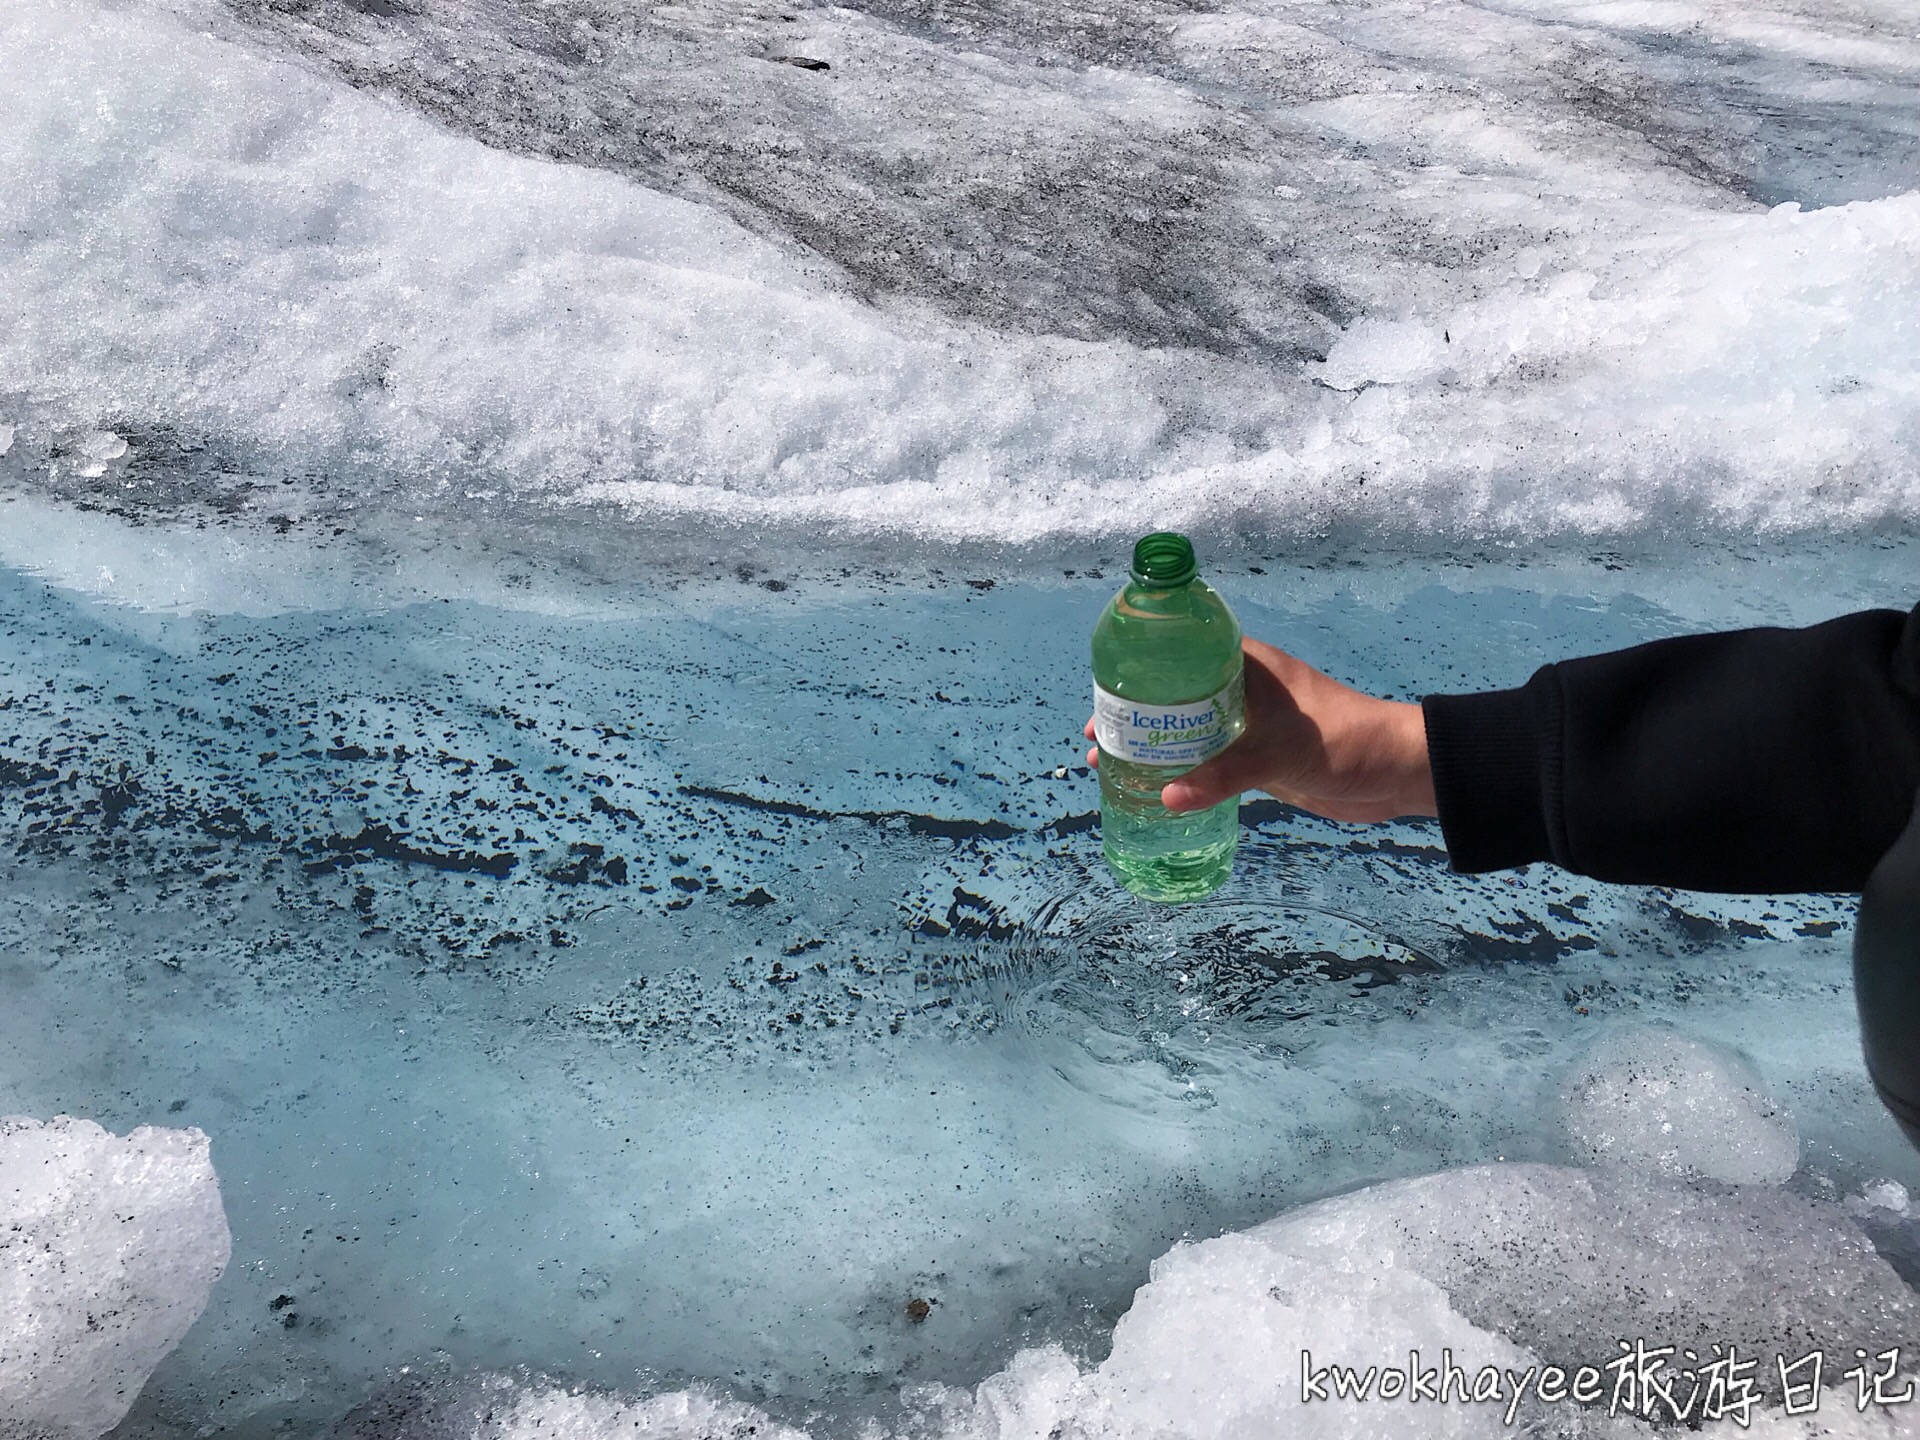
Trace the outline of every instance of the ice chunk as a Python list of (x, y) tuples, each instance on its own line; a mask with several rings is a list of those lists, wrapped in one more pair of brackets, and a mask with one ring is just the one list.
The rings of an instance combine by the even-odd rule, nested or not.
[(1357, 321), (1333, 346), (1319, 372), (1324, 383), (1337, 390), (1355, 390), (1369, 384), (1417, 383), (1432, 380), (1445, 368), (1446, 333), (1436, 333), (1432, 326), (1408, 321), (1368, 320)]
[(83, 435), (78, 443), (79, 452), (89, 460), (103, 462), (118, 459), (126, 455), (129, 448), (127, 441), (113, 431), (95, 430)]
[(1577, 1065), (1563, 1099), (1567, 1133), (1578, 1159), (1607, 1168), (1678, 1176), (1691, 1175), (1738, 1184), (1778, 1183), (1790, 1176), (1798, 1164), (1799, 1138), (1793, 1118), (1770, 1096), (1758, 1074), (1739, 1056), (1703, 1041), (1658, 1027), (1630, 1026), (1609, 1030)]
[[(1431, 1277), (1399, 1262), (1382, 1214), (1408, 1197), (1388, 1189), (1309, 1208), (1256, 1229), (1173, 1250), (1153, 1267), (1152, 1279), (1116, 1329), (1112, 1354), (1087, 1379), (1073, 1405), (1084, 1417), (1112, 1417), (1117, 1433), (1221, 1437), (1263, 1434), (1346, 1436), (1378, 1434), (1381, 1422), (1369, 1404), (1302, 1402), (1322, 1369), (1402, 1365), (1418, 1350), (1423, 1365), (1438, 1365), (1443, 1350), (1470, 1375), (1487, 1365), (1523, 1372), (1535, 1362), (1519, 1345), (1472, 1324)], [(1434, 1413), (1434, 1435), (1493, 1435), (1501, 1428), (1499, 1407), (1460, 1407)]]
[(342, 1419), (330, 1432), (330, 1440), (532, 1440), (744, 1440), (807, 1440), (806, 1433), (781, 1424), (751, 1405), (700, 1389), (666, 1392), (642, 1399), (623, 1398), (575, 1386), (560, 1387), (542, 1380), (497, 1373), (462, 1375), (408, 1375), (404, 1366), (400, 1377)]
[(1864, 1187), (1854, 1207), (1890, 1212), (1895, 1215), (1904, 1216), (1910, 1212), (1911, 1200), (1907, 1189), (1898, 1182), (1890, 1179), (1883, 1179), (1871, 1183)]
[[(1495, 1165), (1379, 1187), (1354, 1238), (1363, 1248), (1388, 1250), (1443, 1287), (1462, 1314), (1557, 1363), (1603, 1363), (1616, 1355), (1619, 1341), (1637, 1338), (1708, 1354), (1713, 1344), (1735, 1347), (1742, 1355), (1795, 1358), (1816, 1347), (1850, 1355), (1856, 1345), (1876, 1353), (1911, 1333), (1915, 1318), (1914, 1294), (1838, 1204), (1814, 1201), (1771, 1185), (1718, 1189), (1633, 1175), (1529, 1165)], [(1756, 1380), (1763, 1393), (1778, 1391), (1777, 1379)]]
[[(1614, 1392), (1623, 1339), (1643, 1340), (1647, 1348), (1728, 1345), (1736, 1357), (1786, 1358), (1894, 1344), (1915, 1320), (1912, 1295), (1837, 1209), (1760, 1187), (1713, 1194), (1687, 1185), (1541, 1165), (1506, 1164), (1468, 1168), (1370, 1187), (1162, 1257), (1116, 1330), (1108, 1359), (1085, 1370), (1055, 1346), (1026, 1351), (972, 1390), (930, 1384), (907, 1392), (908, 1435), (966, 1440), (1150, 1437), (1468, 1437), (1530, 1433), (1629, 1437), (1648, 1433), (1630, 1414), (1676, 1419), (1655, 1392)], [(796, 1440), (757, 1411), (685, 1391), (630, 1403), (534, 1385), (490, 1409), (502, 1418), (487, 1440), (604, 1440), (630, 1434), (669, 1437), (770, 1433)], [(1824, 1430), (1781, 1414), (1776, 1385), (1757, 1374), (1751, 1431), (1723, 1419), (1706, 1434), (1885, 1437), (1901, 1433), (1887, 1414), (1847, 1417)], [(1700, 1392), (1668, 1374), (1670, 1393), (1694, 1415)], [(1581, 1382), (1599, 1405), (1581, 1408), (1566, 1397)]]
[(230, 1238), (206, 1138), (202, 1131), (141, 1127), (122, 1139), (87, 1120), (60, 1117), (48, 1122), (0, 1117), (0, 1440), (91, 1440), (120, 1422), (152, 1371), (198, 1317), (230, 1256)]

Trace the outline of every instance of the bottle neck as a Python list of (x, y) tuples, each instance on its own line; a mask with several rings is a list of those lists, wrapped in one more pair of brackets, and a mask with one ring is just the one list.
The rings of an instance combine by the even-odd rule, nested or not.
[(1135, 571), (1130, 576), (1129, 590), (1162, 594), (1170, 594), (1189, 589), (1198, 579), (1197, 574), (1192, 574), (1175, 583), (1146, 577)]
[(1159, 589), (1173, 589), (1190, 582), (1198, 572), (1191, 542), (1185, 536), (1172, 532), (1157, 532), (1141, 539), (1134, 548), (1130, 570), (1135, 583)]
[(1116, 609), (1123, 614), (1156, 619), (1191, 613), (1198, 597), (1206, 592), (1206, 586), (1195, 576), (1171, 587), (1163, 582), (1143, 581), (1136, 574), (1116, 599)]

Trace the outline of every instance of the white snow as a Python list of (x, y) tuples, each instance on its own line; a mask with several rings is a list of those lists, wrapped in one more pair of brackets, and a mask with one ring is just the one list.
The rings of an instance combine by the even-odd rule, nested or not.
[(62, 1117), (47, 1121), (0, 1117), (0, 1436), (7, 1440), (92, 1440), (120, 1422), (150, 1374), (198, 1317), (230, 1256), (231, 1244), (206, 1136), (199, 1131), (143, 1127), (117, 1138), (91, 1121)]
[[(201, 445), (241, 475), (304, 478), (354, 498), (465, 511), (532, 502), (607, 501), (638, 514), (1019, 539), (1234, 520), (1288, 532), (1356, 520), (1400, 531), (1533, 535), (1673, 526), (1814, 527), (1920, 515), (1920, 194), (1808, 210), (1755, 207), (1672, 166), (1640, 136), (1564, 108), (1529, 69), (1566, 62), (1564, 31), (1519, 13), (1461, 30), (1375, 6), (1338, 42), (1308, 6), (1282, 20), (1208, 16), (1175, 27), (1188, 62), (1318, 73), (1341, 97), (1270, 97), (1272, 135), (1222, 167), (1235, 217), (1203, 243), (1229, 257), (1243, 225), (1295, 258), (1226, 283), (1241, 324), (1329, 341), (1325, 362), (1213, 353), (1192, 344), (1050, 337), (956, 317), (907, 296), (867, 304), (836, 263), (613, 173), (516, 157), (452, 134), (394, 102), (207, 34), (152, 6), (33, 0), (0, 13), (0, 301), (0, 394), (16, 418), (15, 483), (93, 482), (118, 495), (124, 466)], [(982, 126), (996, 96), (1031, 123), (1183, 155), (1210, 115), (1198, 86), (1097, 68), (1068, 80), (977, 57), (955, 71), (884, 28), (847, 38), (892, 47), (894, 68), (840, 71), (816, 93), (827, 138), (895, 111), (925, 141), (942, 95)], [(1285, 297), (1309, 277), (1344, 291), (1359, 311), (1340, 330)], [(1873, 62), (1908, 76), (1913, 45), (1876, 31)], [(1634, 30), (1660, 16), (1588, 13), (1578, 23)], [(991, 136), (956, 131), (962, 170)], [(762, 64), (754, 83), (816, 83)], [(1487, 79), (1434, 81), (1450, 65)]]

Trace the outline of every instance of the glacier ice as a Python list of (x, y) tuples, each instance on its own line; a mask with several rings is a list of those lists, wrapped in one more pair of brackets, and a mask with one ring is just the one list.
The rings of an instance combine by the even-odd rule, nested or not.
[[(1279, 1434), (1345, 1440), (1391, 1433), (1420, 1439), (1515, 1434), (1631, 1438), (1690, 1421), (1706, 1435), (1889, 1437), (1907, 1433), (1897, 1406), (1852, 1406), (1848, 1386), (1828, 1392), (1825, 1414), (1786, 1412), (1775, 1367), (1815, 1353), (1840, 1357), (1909, 1339), (1915, 1318), (1913, 1294), (1835, 1207), (1755, 1186), (1717, 1193), (1642, 1177), (1603, 1178), (1580, 1168), (1509, 1164), (1474, 1167), (1392, 1182), (1313, 1204), (1250, 1229), (1179, 1247), (1157, 1260), (1099, 1364), (1082, 1365), (1057, 1347), (1030, 1348), (976, 1387), (910, 1386), (901, 1417), (858, 1433), (929, 1440), (1113, 1440), (1178, 1435), (1198, 1440), (1246, 1440)], [(486, 1440), (598, 1440), (633, 1434), (680, 1440), (803, 1435), (754, 1408), (694, 1390), (637, 1399), (483, 1375), (364, 1410), (359, 1426), (403, 1415), (391, 1436), (427, 1435), (460, 1419)], [(1715, 1347), (1753, 1363), (1750, 1409), (1710, 1401), (1684, 1353), (1710, 1363)], [(1670, 1372), (1631, 1369), (1634, 1340), (1673, 1359)], [(1336, 1369), (1367, 1388), (1339, 1390)], [(375, 1433), (348, 1422), (341, 1440)]]
[[(1787, 1191), (1769, 1182), (1795, 1152), (1767, 1138), (1764, 1182), (1693, 1219), (1655, 1161), (1597, 1174), (1590, 1196), (1496, 1180), (1513, 1235), (1593, 1222), (1617, 1268), (1553, 1284), (1597, 1316), (1609, 1273), (1697, 1275), (1603, 1214), (1755, 1276), (1693, 1312), (1739, 1340), (1807, 1288), (1796, 1247), (1839, 1281), (1871, 1266), (1812, 1200), (1920, 1177), (1862, 1074), (1846, 980), (1844, 900), (1625, 892), (1548, 872), (1452, 877), (1430, 826), (1361, 831), (1254, 808), (1240, 874), (1212, 905), (1170, 915), (1132, 904), (1102, 875), (1078, 756), (1084, 629), (1112, 579), (1005, 565), (822, 578), (816, 557), (653, 588), (609, 583), (575, 605), (553, 577), (506, 586), (526, 557), (503, 555), (486, 603), (390, 573), (355, 594), (314, 560), (290, 558), (276, 608), (220, 591), (165, 613), (125, 603), (220, 560), (231, 533), (159, 531), (95, 512), (32, 533), (73, 547), (59, 580), (0, 571), (0, 821), (0, 1077), (10, 1109), (93, 1114), (119, 1131), (183, 1116), (217, 1139), (238, 1264), (127, 1424), (318, 1434), (356, 1405), (443, 1414), (451, 1400), (374, 1400), (396, 1368), (539, 1372), (609, 1412), (696, 1385), (809, 1432), (887, 1415), (901, 1382), (970, 1393), (1021, 1345), (1061, 1345), (1076, 1376), (1095, 1364), (1152, 1261), (1182, 1237), (1241, 1232), (1331, 1194), (1425, 1173), (1582, 1159), (1566, 1111), (1570, 1077), (1608, 1031), (1660, 1023), (1747, 1055), (1780, 1113), (1746, 1110), (1739, 1070), (1720, 1050), (1684, 1050), (1675, 1069), (1766, 1138), (1792, 1113), (1802, 1163)], [(1546, 644), (1600, 650), (1696, 625), (1764, 622), (1892, 596), (1911, 583), (1911, 546), (1790, 550), (1649, 561), (1324, 564), (1252, 554), (1215, 570), (1246, 624), (1393, 694), (1522, 678)], [(1427, 1262), (1463, 1321), (1544, 1356), (1603, 1344), (1566, 1314), (1497, 1308), (1536, 1280), (1435, 1249)], [(1629, 1140), (1685, 1113), (1656, 1089), (1627, 1088), (1594, 1122)], [(1912, 1274), (1920, 1235), (1894, 1208), (1844, 1212)], [(1708, 1125), (1678, 1132), (1675, 1170), (1727, 1165), (1740, 1147)], [(334, 587), (322, 609), (298, 606), (305, 573)], [(81, 573), (86, 559), (128, 571), (127, 587)]]
[[(1920, 47), (1905, 0), (1510, 0), (1506, 3), (874, 0), (835, 6), (605, 0), (20, 0), (0, 8), (0, 981), (0, 1108), (98, 1117), (6, 1131), (0, 1167), (52, 1145), (86, 1287), (107, 1284), (103, 1177), (148, 1155), (185, 1219), (115, 1260), (140, 1304), (104, 1333), (73, 1329), (74, 1276), (20, 1269), (67, 1360), (0, 1358), (1, 1411), (97, 1432), (179, 1340), (122, 1423), (125, 1440), (281, 1432), (355, 1440), (896, 1433), (906, 1438), (1378, 1432), (1375, 1410), (1299, 1407), (1297, 1358), (1385, 1365), (1413, 1345), (1520, 1366), (1609, 1357), (1619, 1331), (1766, 1348), (1910, 1337), (1920, 1164), (1872, 1101), (1845, 993), (1846, 902), (1615, 890), (1557, 874), (1451, 877), (1431, 826), (1361, 832), (1252, 808), (1243, 874), (1204, 913), (1144, 914), (1103, 882), (1077, 763), (1084, 612), (1110, 592), (1125, 531), (1182, 524), (1204, 535), (1248, 627), (1386, 694), (1513, 683), (1556, 653), (1911, 600), (1920, 489)], [(207, 1294), (226, 1251), (204, 1144), (155, 1127), (183, 1115), (214, 1137), (241, 1263)], [(1818, 1422), (1847, 1437), (1893, 1436), (1899, 1413), (1846, 1414), (1838, 1386)], [(1510, 1433), (1493, 1414), (1439, 1409), (1432, 1433)], [(1541, 1433), (1646, 1433), (1555, 1411)], [(1814, 1425), (1769, 1413), (1751, 1433), (1804, 1440)]]
[[(905, 12), (803, 9), (792, 22), (719, 3), (639, 15), (603, 6), (218, 6), (31, 1), (1, 16), (0, 297), (18, 321), (0, 335), (0, 393), (19, 431), (1, 480), (131, 513), (373, 526), (378, 517), (583, 505), (656, 520), (1032, 541), (1150, 524), (1524, 536), (1870, 523), (1913, 518), (1920, 201), (1913, 193), (1916, 44), (1871, 8), (1836, 16), (1542, 5), (1502, 11), (1299, 5), (1181, 18), (1119, 5), (1083, 34), (1016, 6), (913, 23)], [(1761, 184), (1744, 152), (1806, 153), (1749, 132), (1779, 110), (1864, 127), (1849, 186)], [(799, 25), (846, 62), (819, 76), (762, 61), (754, 46)], [(123, 435), (128, 454), (90, 458), (85, 435)]]
[(47, 1122), (0, 1116), (0, 1435), (9, 1440), (93, 1440), (119, 1423), (158, 1362), (173, 1350), (201, 1312), (230, 1257), (231, 1241), (204, 1133), (142, 1126), (121, 1138), (92, 1122), (63, 1116)]
[(1568, 1136), (1582, 1160), (1608, 1169), (1639, 1170), (1668, 1175), (1696, 1175), (1731, 1183), (1781, 1183), (1798, 1167), (1799, 1141), (1794, 1122), (1745, 1060), (1707, 1042), (1670, 1031), (1646, 1028), (1610, 1030), (1579, 1062), (1568, 1084), (1565, 1103)]

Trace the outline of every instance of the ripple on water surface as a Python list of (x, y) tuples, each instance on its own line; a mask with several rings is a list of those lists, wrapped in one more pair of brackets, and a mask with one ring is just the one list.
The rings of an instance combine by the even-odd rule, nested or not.
[[(1468, 880), (1450, 874), (1431, 826), (1356, 830), (1253, 804), (1236, 878), (1208, 905), (1161, 910), (1118, 891), (1101, 867), (1079, 751), (1085, 626), (1112, 582), (1001, 571), (994, 584), (682, 592), (641, 616), (551, 616), (457, 603), (230, 618), (118, 611), (14, 572), (3, 581), (0, 965), (14, 1003), (0, 1015), (5, 1109), (206, 1129), (234, 1228), (235, 1261), (205, 1316), (141, 1401), (145, 1424), (322, 1424), (402, 1364), (535, 1369), (628, 1390), (705, 1379), (785, 1413), (882, 1411), (904, 1379), (973, 1384), (1027, 1340), (1056, 1340), (1097, 1356), (1152, 1260), (1180, 1238), (1239, 1228), (1354, 1185), (1484, 1160), (1567, 1160), (1560, 1080), (1599, 1026), (1650, 1017), (1742, 1047), (1799, 1120), (1807, 1165), (1848, 1187), (1897, 1166), (1856, 1063), (1838, 904), (1613, 890), (1541, 871)], [(1543, 641), (1596, 648), (1698, 623), (1716, 601), (1696, 575), (1657, 604), (1593, 567), (1603, 597), (1525, 588), (1517, 571), (1335, 578), (1268, 562), (1226, 580), (1246, 622), (1391, 693), (1518, 679)]]

